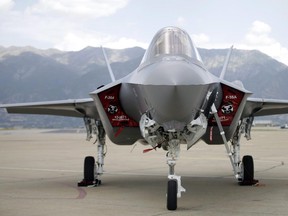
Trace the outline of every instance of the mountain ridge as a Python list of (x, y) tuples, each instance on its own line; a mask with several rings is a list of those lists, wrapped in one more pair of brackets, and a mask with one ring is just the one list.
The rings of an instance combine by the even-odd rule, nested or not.
[[(89, 97), (89, 92), (94, 91), (97, 87), (109, 83), (110, 79), (103, 55), (100, 47), (87, 47), (79, 51), (62, 51), (54, 49), (43, 50), (32, 47), (11, 47), (7, 48), (0, 46), (0, 103), (11, 103), (66, 99), (69, 98), (85, 98)], [(256, 50), (242, 50), (234, 49), (232, 53), (225, 77), (224, 78), (229, 81), (240, 80), (246, 89), (253, 92), (253, 97), (258, 97), (278, 99), (288, 99), (288, 94), (285, 90), (288, 79), (288, 66)], [(134, 47), (125, 49), (111, 49), (105, 48), (112, 69), (117, 79), (126, 76), (135, 69), (139, 65), (144, 54), (145, 50), (139, 47)], [(220, 74), (228, 51), (228, 49), (204, 49), (200, 48), (199, 52), (202, 57), (204, 64), (210, 72), (217, 76)], [(12, 126), (11, 119), (15, 115), (8, 115), (4, 112), (0, 110), (0, 127), (4, 123)], [(41, 120), (35, 120), (33, 125), (40, 125)], [(21, 116), (20, 119), (26, 119), (31, 118)], [(50, 121), (59, 121), (56, 119)], [(58, 122), (57, 125), (62, 125)]]

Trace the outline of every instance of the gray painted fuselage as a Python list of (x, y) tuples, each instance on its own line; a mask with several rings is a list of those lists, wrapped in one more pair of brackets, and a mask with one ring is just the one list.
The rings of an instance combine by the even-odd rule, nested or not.
[(207, 94), (214, 91), (214, 89), (218, 87), (217, 79), (202, 67), (197, 64), (181, 59), (167, 58), (160, 60), (149, 65), (138, 69), (132, 74), (128, 82), (124, 82), (120, 94), (122, 105), (129, 116), (138, 121), (143, 113), (148, 113), (151, 118), (168, 129), (183, 129), (183, 126), (186, 125), (198, 116), (200, 111), (207, 109)]
[[(124, 112), (132, 119), (136, 122), (140, 122), (144, 115), (153, 122), (157, 122), (157, 128), (160, 127), (163, 132), (173, 131), (181, 133), (194, 121), (201, 115), (205, 116), (205, 121), (208, 122), (210, 117), (209, 113), (213, 102), (219, 108), (222, 99), (221, 84), (222, 80), (214, 76), (206, 69), (196, 48), (186, 32), (176, 27), (167, 27), (162, 29), (156, 34), (147, 50), (139, 67), (126, 77), (118, 81), (121, 86), (119, 94), (119, 99)], [(111, 126), (111, 118), (107, 117), (107, 112), (103, 106), (103, 102), (99, 98), (98, 93), (113, 88), (113, 85), (108, 85), (93, 92), (91, 94), (95, 101), (99, 113), (109, 138), (116, 144), (132, 144), (139, 139), (143, 138), (139, 131), (132, 127), (123, 127), (119, 133), (121, 126)], [(243, 102), (241, 108), (233, 121), (229, 127), (224, 127), (230, 137), (233, 133), (239, 120), (241, 111), (245, 103)], [(242, 88), (235, 86), (233, 87), (245, 93), (244, 101), (246, 100), (248, 93)], [(215, 143), (221, 142), (218, 135), (214, 135)], [(206, 142), (209, 135), (203, 135)]]

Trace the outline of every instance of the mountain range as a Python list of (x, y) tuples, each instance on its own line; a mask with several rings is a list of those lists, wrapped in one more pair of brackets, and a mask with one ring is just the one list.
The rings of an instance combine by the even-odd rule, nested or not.
[[(110, 78), (101, 49), (98, 47), (87, 47), (79, 51), (62, 51), (54, 49), (43, 50), (32, 47), (9, 47), (7, 48), (0, 46), (0, 103), (12, 103), (56, 100), (72, 98), (85, 98), (89, 97), (89, 93), (97, 88), (110, 82)], [(240, 80), (246, 89), (254, 93), (252, 97), (258, 97), (278, 99), (288, 99), (288, 94), (286, 90), (286, 84), (288, 80), (288, 66), (256, 50), (242, 50), (234, 49), (224, 78), (229, 81)], [(82, 126), (82, 120), (71, 118), (63, 118), (47, 116), (11, 115), (7, 115), (4, 109), (0, 109), (0, 127), (11, 127), (15, 126), (34, 127), (77, 127)], [(117, 79), (125, 76), (135, 69), (140, 63), (145, 51), (144, 49), (137, 47), (124, 49), (105, 49), (112, 69)], [(220, 74), (228, 51), (228, 49), (199, 49), (200, 54), (204, 63), (208, 70), (217, 76)], [(282, 123), (287, 121), (288, 117), (286, 115), (276, 118)]]

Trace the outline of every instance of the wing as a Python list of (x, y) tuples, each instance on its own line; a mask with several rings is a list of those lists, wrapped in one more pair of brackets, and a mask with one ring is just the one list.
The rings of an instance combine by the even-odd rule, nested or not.
[(85, 99), (74, 99), (54, 101), (41, 102), (31, 103), (6, 104), (0, 105), (0, 108), (6, 108), (8, 113), (31, 114), (40, 114), (64, 116), (75, 117), (91, 117), (95, 119), (99, 119), (99, 116), (96, 107), (92, 98)]
[(251, 116), (262, 116), (271, 115), (284, 114), (288, 114), (288, 100), (280, 100), (270, 99), (252, 98), (248, 98), (244, 109), (242, 114), (242, 118), (248, 117)]

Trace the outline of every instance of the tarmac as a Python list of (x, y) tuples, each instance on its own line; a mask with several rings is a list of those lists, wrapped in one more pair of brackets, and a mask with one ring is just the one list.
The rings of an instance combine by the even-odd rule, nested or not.
[(102, 177), (102, 185), (98, 187), (77, 187), (77, 182), (83, 179), (83, 158), (88, 155), (97, 155), (97, 147), (91, 142), (85, 142), (86, 134), (78, 131), (30, 130), (0, 130), (0, 216), (50, 216), (67, 215), (71, 216), (102, 215), (149, 215), (153, 216), (168, 215), (234, 215), (288, 215), (288, 130), (270, 128), (252, 129), (252, 140), (248, 141), (242, 137), (242, 155), (246, 154), (253, 155), (255, 167), (255, 178), (261, 182), (256, 186), (239, 186), (233, 176), (232, 169), (223, 145), (217, 146), (209, 146), (200, 142), (188, 151), (183, 147), (175, 168), (177, 174), (182, 176), (182, 184), (186, 191), (178, 201), (178, 208), (175, 212), (166, 210), (166, 192), (168, 167), (166, 163), (165, 152), (161, 149), (143, 154), (143, 150), (150, 147), (139, 144), (131, 146), (117, 146), (107, 140), (107, 151), (104, 168), (105, 173)]

